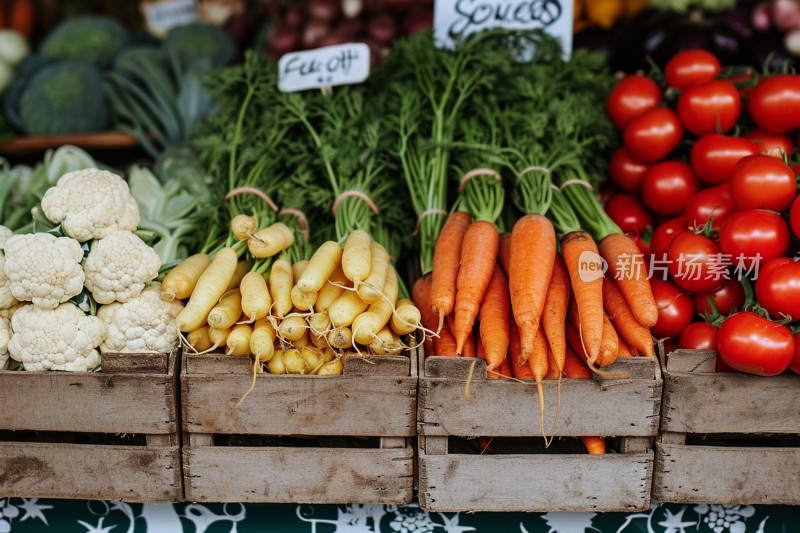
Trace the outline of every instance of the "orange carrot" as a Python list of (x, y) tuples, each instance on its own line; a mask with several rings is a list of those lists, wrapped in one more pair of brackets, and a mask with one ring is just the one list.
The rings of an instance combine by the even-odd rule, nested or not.
[(601, 343), (601, 352), (596, 364), (601, 367), (610, 365), (617, 359), (619, 352), (619, 340), (618, 335), (613, 325), (606, 315), (603, 313), (603, 335)]
[(579, 320), (576, 325), (583, 341), (589, 366), (593, 368), (599, 356), (602, 339), (603, 326), (602, 271), (598, 270), (600, 259), (597, 246), (591, 236), (583, 231), (574, 231), (565, 235), (561, 240), (562, 254), (570, 279)]
[(540, 423), (543, 435), (546, 445), (549, 445), (545, 432), (544, 421), (544, 398), (542, 381), (546, 376), (548, 372), (548, 344), (543, 330), (540, 326), (537, 331), (534, 341), (533, 349), (529, 356), (528, 361), (531, 371), (536, 382), (539, 399), (540, 413)]
[[(591, 378), (591, 373), (586, 365), (576, 353), (568, 346), (566, 352), (564, 371), (563, 373), (565, 378), (574, 378), (587, 379)], [(585, 436), (581, 438), (588, 454), (605, 454), (605, 438), (596, 436)]]
[(509, 378), (513, 376), (512, 368), (510, 358), (505, 358), (499, 368), (494, 371), (493, 374), (500, 374), (495, 376), (499, 378), (501, 377), (505, 377)]
[(553, 361), (557, 368), (556, 375), (560, 376), (563, 369), (566, 345), (566, 341), (564, 327), (570, 295), (570, 281), (561, 257), (557, 254), (554, 262), (552, 275), (548, 287), (545, 302), (544, 312), (542, 316), (542, 325), (553, 357)]
[(531, 370), (530, 366), (527, 361), (522, 362), (521, 355), (521, 345), (518, 327), (512, 320), (509, 325), (509, 355), (508, 359), (510, 359), (512, 368), (512, 376), (517, 379), (526, 380), (533, 380), (535, 379)]
[(511, 238), (509, 264), (509, 291), (514, 318), (520, 331), (523, 361), (527, 360), (534, 348), (534, 344), (544, 307), (547, 290), (552, 274), (556, 251), (555, 229), (549, 219), (540, 215), (525, 215), (516, 222), (512, 231)]
[(499, 264), (496, 263), (492, 277), (481, 304), (479, 313), (480, 327), (480, 339), (486, 351), (488, 370), (496, 370), (506, 358), (509, 342), (510, 305), (507, 280)]
[(459, 267), (462, 259), (461, 255), (464, 236), (472, 221), (470, 213), (458, 211), (450, 215), (444, 225), (436, 242), (434, 249), (431, 292), (431, 308), (438, 317), (437, 334), (442, 328), (444, 317), (452, 312), (456, 301), (457, 285), (457, 279), (459, 275)]
[(468, 337), (472, 331), (475, 320), (478, 315), (481, 303), (491, 280), (497, 260), (497, 252), (499, 244), (499, 234), (495, 225), (487, 221), (479, 220), (471, 224), (464, 235), (461, 251), (461, 264), (458, 272), (456, 297), (454, 309), (455, 321), (453, 327), (453, 333), (456, 337), (457, 353), (461, 354)]
[(498, 259), (506, 276), (509, 276), (510, 255), (511, 247), (511, 232), (502, 232), (500, 236), (498, 254)]
[[(438, 325), (438, 318), (433, 312), (430, 305), (431, 275), (428, 274), (415, 281), (412, 288), (412, 299), (415, 305), (420, 311), (422, 327), (430, 331), (435, 331)], [(433, 341), (428, 333), (424, 333), (424, 347), (426, 355), (433, 355)]]
[(609, 265), (609, 272), (618, 285), (619, 290), (623, 295), (637, 321), (644, 326), (649, 328), (655, 325), (658, 319), (658, 309), (647, 276), (643, 255), (633, 240), (626, 235), (619, 233), (612, 233), (601, 240), (598, 247), (599, 252)]
[(605, 310), (620, 336), (637, 352), (649, 356), (654, 356), (654, 344), (649, 329), (638, 322), (614, 279), (606, 279), (603, 285), (603, 300)]
[(433, 354), (439, 356), (456, 356), (456, 342), (451, 330), (446, 321), (445, 321), (438, 337), (434, 337), (433, 342)]
[(619, 339), (619, 350), (618, 357), (634, 357), (638, 355), (621, 336)]
[(585, 447), (588, 454), (606, 454), (605, 438), (597, 436), (582, 436), (581, 439)]

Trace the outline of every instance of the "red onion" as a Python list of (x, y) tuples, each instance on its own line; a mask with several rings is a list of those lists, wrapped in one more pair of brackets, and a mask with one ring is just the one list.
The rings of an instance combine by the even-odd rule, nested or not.
[(390, 43), (395, 37), (397, 33), (397, 29), (395, 21), (391, 16), (384, 14), (374, 15), (369, 21), (367, 29), (369, 36), (383, 43)]
[(289, 26), (294, 27), (300, 27), (303, 23), (306, 17), (304, 11), (302, 4), (295, 4), (287, 9), (284, 15), (284, 23)]
[(308, 7), (309, 14), (313, 17), (317, 18), (330, 20), (335, 18), (339, 15), (340, 5), (339, 0), (309, 0)]
[(786, 30), (800, 26), (800, 3), (794, 0), (774, 0), (771, 7), (772, 22), (779, 28)]
[(276, 59), (286, 53), (296, 50), (299, 42), (298, 33), (296, 29), (286, 26), (274, 28), (269, 39), (269, 44), (268, 48), (270, 57)]
[(341, 8), (344, 16), (351, 19), (359, 16), (363, 9), (363, 0), (342, 0)]
[(755, 6), (752, 13), (752, 26), (759, 31), (765, 31), (769, 30), (771, 26), (770, 13), (770, 5), (766, 2), (762, 2)]
[(795, 29), (786, 33), (784, 37), (784, 46), (788, 52), (795, 56), (800, 56), (800, 29)]
[(306, 24), (302, 32), (302, 46), (306, 49), (318, 47), (318, 44), (330, 31), (329, 21), (325, 19), (311, 18)]

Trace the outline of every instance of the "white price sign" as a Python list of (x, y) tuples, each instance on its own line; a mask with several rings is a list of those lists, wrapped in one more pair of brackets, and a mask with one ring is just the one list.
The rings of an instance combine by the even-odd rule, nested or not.
[(573, 0), (436, 0), (434, 16), (434, 35), (436, 47), (454, 49), (456, 38), (490, 28), (504, 28), (513, 30), (532, 29), (540, 28), (561, 41), (566, 57), (571, 53), (573, 24)]
[(144, 5), (144, 9), (147, 27), (153, 34), (160, 35), (164, 35), (171, 29), (175, 27), (192, 23), (197, 21), (197, 4), (195, 0), (159, 0), (154, 2)]
[(369, 77), (370, 69), (370, 50), (367, 44), (361, 43), (349, 43), (310, 50), (289, 53), (282, 56), (278, 62), (279, 76), (278, 89), (283, 92), (291, 92), (350, 84), (361, 83)]

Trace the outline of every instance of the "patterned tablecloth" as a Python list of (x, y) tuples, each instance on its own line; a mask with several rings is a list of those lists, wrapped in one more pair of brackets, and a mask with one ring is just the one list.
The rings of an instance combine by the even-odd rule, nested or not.
[(627, 514), (623, 513), (426, 513), (415, 504), (402, 506), (362, 505), (199, 504), (149, 505), (77, 500), (44, 500), (0, 497), (0, 533), (28, 533), (47, 532), (70, 533), (202, 533), (297, 532), (324, 533), (328, 532), (457, 533), (476, 531), (535, 533), (581, 533), (600, 532), (687, 533), (702, 532), (725, 533), (787, 533), (800, 531), (800, 507), (771, 506), (655, 505), (647, 512)]

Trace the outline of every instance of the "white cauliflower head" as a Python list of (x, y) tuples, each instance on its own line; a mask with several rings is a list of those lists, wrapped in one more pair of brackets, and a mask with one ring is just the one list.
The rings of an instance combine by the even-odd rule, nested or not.
[(179, 300), (168, 302), (161, 297), (161, 283), (155, 283), (143, 291), (139, 296), (125, 303), (117, 302), (99, 307), (97, 315), (106, 325), (106, 337), (100, 348), (102, 353), (111, 352), (129, 353), (152, 352), (170, 352), (180, 338), (176, 318), (185, 305)]
[(5, 369), (9, 359), (8, 350), (8, 344), (11, 336), (11, 332), (9, 320), (0, 317), (0, 370)]
[(11, 358), (22, 363), (26, 371), (60, 370), (65, 371), (89, 371), (100, 365), (100, 356), (97, 348), (105, 337), (105, 328), (103, 322), (95, 316), (87, 315), (72, 303), (64, 303), (53, 309), (42, 309), (27, 305), (19, 309), (11, 319), (12, 334), (8, 347)]
[(82, 242), (94, 239), (101, 239), (115, 231), (135, 231), (139, 223), (140, 217), (138, 204), (131, 194), (127, 183), (119, 176), (108, 171), (92, 168), (67, 173), (58, 180), (57, 184), (46, 192), (41, 202), (41, 208), (49, 220), (56, 223), (61, 223), (64, 233)]
[(136, 235), (127, 231), (118, 231), (94, 242), (84, 263), (85, 285), (98, 304), (109, 304), (116, 301), (126, 302), (138, 296), (142, 291), (146, 283), (156, 278), (161, 265), (159, 255)]
[[(1, 252), (0, 254), (0, 309), (8, 309), (14, 306), (18, 302), (11, 293), (9, 281), (4, 271), (5, 257)], [(13, 235), (13, 231), (4, 226), (0, 225), (0, 248), (4, 248), (6, 240)]]
[(15, 235), (6, 240), (5, 251), (4, 272), (7, 277), (11, 294), (19, 301), (30, 301), (35, 306), (45, 309), (53, 309), (82, 291), (85, 277), (81, 265), (84, 253), (80, 243), (72, 238), (55, 236), (45, 233)]

